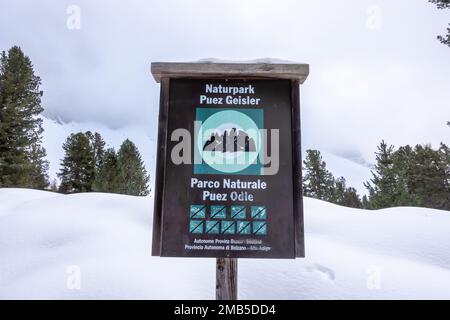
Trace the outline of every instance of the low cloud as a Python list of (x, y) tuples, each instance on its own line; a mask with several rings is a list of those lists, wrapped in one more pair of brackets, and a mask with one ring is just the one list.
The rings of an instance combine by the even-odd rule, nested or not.
[[(335, 153), (360, 155), (371, 162), (377, 144), (383, 138), (394, 144), (450, 142), (449, 128), (444, 125), (450, 118), (450, 93), (448, 89), (450, 64), (449, 50), (434, 38), (448, 22), (448, 18), (424, 0), (378, 1), (375, 7), (368, 1), (260, 1), (238, 0), (215, 2), (204, 0), (182, 1), (97, 1), (3, 0), (0, 15), (0, 48), (5, 50), (14, 45), (20, 45), (33, 61), (37, 72), (43, 78), (45, 113), (48, 117), (65, 121), (98, 122), (113, 128), (140, 125), (152, 128), (152, 134), (156, 135), (159, 88), (150, 75), (150, 61), (190, 61), (206, 57), (244, 60), (265, 57), (271, 57), (311, 63), (311, 76), (302, 88), (303, 135), (305, 146), (325, 149)], [(67, 28), (67, 9), (71, 4), (80, 7), (80, 29)]]

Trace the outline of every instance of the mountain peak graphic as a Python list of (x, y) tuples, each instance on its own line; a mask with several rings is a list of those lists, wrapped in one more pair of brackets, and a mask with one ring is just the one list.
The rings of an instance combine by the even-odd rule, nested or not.
[(226, 129), (222, 134), (216, 133), (211, 134), (210, 138), (206, 141), (203, 147), (203, 151), (210, 151), (229, 152), (231, 153), (240, 151), (251, 152), (256, 152), (256, 146), (254, 140), (247, 135), (244, 131), (240, 130), (236, 130), (236, 128), (232, 128), (229, 133)]

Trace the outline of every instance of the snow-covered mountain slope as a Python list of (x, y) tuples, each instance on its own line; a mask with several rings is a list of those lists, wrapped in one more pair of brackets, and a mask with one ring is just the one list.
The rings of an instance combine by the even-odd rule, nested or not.
[(51, 179), (57, 178), (57, 172), (59, 172), (61, 160), (64, 156), (64, 152), (62, 146), (68, 136), (72, 133), (91, 131), (92, 132), (100, 132), (108, 147), (114, 147), (117, 151), (123, 141), (128, 138), (134, 142), (137, 146), (145, 163), (147, 170), (151, 175), (153, 181), (153, 172), (155, 160), (156, 149), (155, 140), (150, 137), (149, 128), (138, 126), (133, 127), (131, 126), (118, 129), (112, 129), (104, 125), (97, 123), (77, 123), (73, 122), (69, 123), (59, 123), (53, 120), (43, 117), (43, 126), (44, 130), (43, 139), (43, 145), (48, 153), (46, 158), (50, 161), (49, 175)]
[(347, 187), (354, 187), (361, 196), (367, 194), (367, 190), (364, 185), (364, 182), (370, 181), (372, 177), (371, 170), (368, 166), (363, 165), (356, 162), (323, 150), (320, 150), (322, 155), (323, 160), (326, 162), (327, 169), (333, 174), (335, 178), (343, 177), (346, 179)]
[[(151, 176), (152, 185), (154, 181), (154, 172), (156, 157), (156, 136), (151, 138), (150, 131), (157, 135), (157, 130), (138, 126), (134, 127), (127, 127), (114, 130), (98, 123), (59, 123), (55, 121), (44, 117), (43, 119), (44, 135), (43, 144), (47, 152), (47, 158), (50, 163), (50, 167), (49, 174), (51, 179), (57, 179), (57, 173), (60, 169), (60, 162), (64, 155), (62, 145), (71, 133), (90, 131), (95, 132), (99, 132), (110, 147), (115, 147), (116, 151), (122, 142), (127, 138), (131, 139), (138, 147), (146, 166), (147, 170)], [(356, 188), (361, 195), (366, 194), (366, 190), (362, 183), (371, 179), (370, 169), (358, 163), (322, 150), (320, 150), (329, 170), (337, 177), (344, 176), (347, 180), (348, 185)]]
[[(0, 189), (0, 298), (62, 298), (66, 299), (81, 298), (214, 299), (215, 259), (182, 259), (151, 257), (152, 198), (90, 193), (65, 196), (46, 192), (21, 189)], [(372, 212), (345, 208), (305, 198), (306, 259), (288, 260), (239, 260), (239, 299), (326, 299), (367, 298), (371, 299), (424, 298), (450, 299), (450, 212), (418, 208), (396, 208)], [(81, 279), (79, 291), (73, 282)]]

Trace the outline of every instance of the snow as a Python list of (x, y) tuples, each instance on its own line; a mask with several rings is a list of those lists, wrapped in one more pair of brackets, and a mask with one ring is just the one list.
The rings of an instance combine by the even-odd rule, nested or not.
[(280, 59), (272, 58), (262, 58), (250, 60), (230, 60), (211, 57), (212, 58), (206, 58), (195, 61), (193, 62), (206, 63), (220, 63), (241, 64), (302, 64), (300, 63), (289, 60)]
[[(153, 198), (93, 193), (66, 195), (23, 189), (0, 189), (0, 299), (22, 298), (29, 299), (61, 298), (66, 299), (120, 298), (129, 299), (214, 299), (215, 259), (185, 259), (150, 257)], [(369, 211), (345, 208), (305, 197), (306, 253), (308, 258), (292, 260), (239, 260), (239, 299), (418, 299), (423, 298), (450, 299), (450, 212), (419, 208), (395, 208), (377, 211)], [(80, 290), (70, 286), (75, 270), (80, 270)]]

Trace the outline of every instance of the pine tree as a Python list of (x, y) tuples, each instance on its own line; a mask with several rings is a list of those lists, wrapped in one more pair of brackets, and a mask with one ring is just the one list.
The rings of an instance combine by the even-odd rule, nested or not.
[(118, 193), (139, 196), (144, 196), (149, 194), (149, 176), (148, 176), (140, 154), (135, 144), (128, 139), (126, 139), (122, 144), (117, 155), (119, 167), (119, 188)]
[[(445, 204), (442, 209), (449, 210), (450, 210), (450, 148), (446, 145), (442, 142), (438, 151), (438, 152), (440, 156), (440, 166), (442, 169), (442, 177), (444, 188), (444, 202)], [(446, 198), (445, 196), (446, 193)]]
[(333, 191), (333, 196), (331, 202), (339, 205), (348, 207), (357, 208), (361, 208), (362, 204), (361, 200), (355, 188), (349, 187), (346, 186), (346, 181), (344, 177), (339, 178), (335, 180)]
[(22, 51), (19, 47), (15, 46), (6, 52), (2, 52), (0, 58), (0, 187), (25, 187), (43, 189), (49, 186), (47, 171), (48, 171), (48, 163), (45, 159), (46, 153), (41, 144), (43, 130), (40, 115), (43, 111), (41, 100), (43, 93), (40, 89), (41, 79), (35, 75), (31, 61)]
[(340, 178), (335, 179), (334, 185), (333, 192), (332, 202), (336, 204), (344, 206), (345, 205), (347, 187), (346, 186), (346, 181), (344, 177), (340, 177)]
[(377, 160), (376, 171), (373, 175), (372, 184), (366, 182), (366, 186), (369, 190), (370, 195), (369, 204), (370, 208), (377, 209), (398, 206), (417, 206), (450, 210), (450, 153), (447, 146), (442, 144), (438, 150), (434, 150), (428, 145), (417, 145), (414, 149), (407, 145), (394, 151), (392, 146), (388, 148), (383, 141), (379, 148), (377, 155)]
[(60, 172), (57, 174), (61, 180), (60, 189), (59, 187), (60, 192), (67, 193), (88, 192), (92, 191), (92, 187), (95, 177), (95, 155), (88, 134), (80, 132), (69, 136), (63, 146), (65, 153), (64, 159), (62, 160)]
[(104, 154), (105, 152), (104, 147), (105, 149), (105, 142), (100, 134), (96, 132), (93, 135), (91, 131), (85, 132), (89, 139), (94, 153), (94, 157), (96, 170), (100, 170), (99, 169), (102, 163)]
[(326, 168), (326, 164), (318, 150), (306, 150), (306, 158), (304, 161), (304, 167), (305, 173), (303, 179), (303, 192), (304, 196), (306, 196), (322, 200), (328, 201), (332, 201), (333, 197), (333, 193), (334, 179), (332, 175)]
[(97, 192), (118, 193), (120, 190), (119, 182), (120, 170), (117, 155), (113, 148), (107, 149), (102, 158), (102, 162), (97, 172), (95, 180), (93, 186), (93, 191)]
[(394, 205), (395, 201), (395, 185), (396, 187), (395, 174), (393, 168), (393, 152), (394, 148), (392, 145), (388, 146), (383, 140), (378, 148), (378, 152), (376, 154), (376, 159), (377, 163), (375, 167), (375, 172), (372, 171), (372, 176), (371, 183), (366, 181), (365, 185), (369, 192), (369, 199), (371, 207), (375, 209), (387, 208)]
[(433, 150), (429, 145), (422, 146), (418, 144), (414, 149), (414, 156), (411, 168), (412, 173), (408, 178), (411, 191), (417, 198), (417, 206), (441, 209), (450, 209), (450, 189), (448, 186), (448, 182), (449, 178), (448, 173), (449, 163), (446, 159), (446, 150), (445, 145), (441, 145), (441, 149), (437, 150)]
[(395, 176), (395, 184), (393, 188), (392, 195), (392, 201), (391, 206), (418, 206), (418, 200), (416, 195), (415, 195), (411, 184), (411, 180), (415, 173), (413, 166), (414, 161), (414, 150), (408, 145), (401, 147), (396, 151), (392, 155), (393, 166), (392, 170)]
[[(440, 9), (450, 9), (450, 0), (429, 0), (429, 2), (436, 4), (437, 8)], [(443, 36), (441, 36), (441, 35), (437, 37), (440, 42), (450, 47), (450, 28), (447, 28), (447, 34)]]
[(355, 208), (363, 208), (363, 204), (355, 188), (351, 187), (347, 187), (344, 194), (344, 199), (343, 206)]

